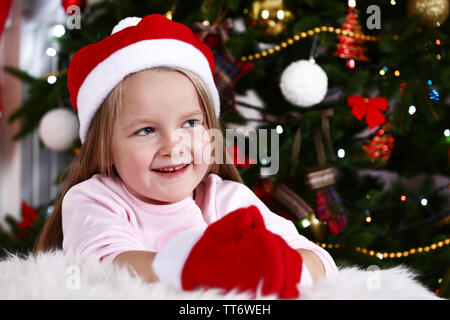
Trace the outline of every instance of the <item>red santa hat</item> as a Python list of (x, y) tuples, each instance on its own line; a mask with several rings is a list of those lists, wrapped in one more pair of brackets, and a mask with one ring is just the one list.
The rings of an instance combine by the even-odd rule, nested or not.
[(214, 57), (209, 47), (197, 39), (190, 28), (180, 23), (175, 22), (159, 14), (151, 14), (143, 18), (133, 17), (124, 19), (115, 26), (111, 35), (96, 43), (85, 46), (76, 53), (71, 60), (68, 72), (68, 86), (71, 102), (78, 115), (80, 123), (79, 139), (83, 142), (92, 120), (100, 105), (115, 86), (127, 75), (153, 67), (162, 66), (180, 67), (196, 74), (203, 80), (211, 95), (217, 118), (220, 114), (220, 101), (218, 91), (215, 85), (213, 76), (215, 66)]

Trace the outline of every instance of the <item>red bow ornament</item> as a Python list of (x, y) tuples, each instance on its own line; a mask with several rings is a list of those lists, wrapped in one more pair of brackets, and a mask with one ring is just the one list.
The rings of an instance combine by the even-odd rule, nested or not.
[(381, 111), (385, 111), (388, 107), (388, 103), (386, 98), (382, 97), (368, 98), (358, 95), (352, 95), (347, 98), (347, 102), (348, 106), (352, 108), (351, 112), (360, 122), (365, 115), (368, 127), (371, 129), (382, 124), (386, 122), (385, 117)]
[(28, 205), (25, 201), (22, 201), (21, 205), (22, 213), (22, 220), (17, 224), (18, 230), (19, 233), (15, 235), (19, 238), (25, 238), (27, 237), (27, 233), (28, 231), (36, 221), (38, 218), (38, 211)]

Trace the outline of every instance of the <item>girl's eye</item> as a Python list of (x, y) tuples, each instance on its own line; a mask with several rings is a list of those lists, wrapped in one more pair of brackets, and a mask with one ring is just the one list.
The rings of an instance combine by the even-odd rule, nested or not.
[(197, 123), (197, 125), (202, 123), (201, 122), (200, 120), (192, 120), (194, 119), (186, 121), (186, 123), (189, 123), (191, 127), (194, 127)]
[(136, 134), (140, 136), (144, 136), (150, 134), (152, 131), (153, 133), (153, 128), (149, 127), (144, 127), (146, 128), (143, 128), (136, 132)]
[[(136, 134), (139, 136), (145, 136), (149, 134), (154, 132), (154, 129), (151, 127), (146, 127), (137, 131)], [(189, 127), (194, 127), (197, 125), (201, 124), (201, 122), (200, 120), (196, 120), (192, 119), (185, 122), (185, 123), (189, 123)]]

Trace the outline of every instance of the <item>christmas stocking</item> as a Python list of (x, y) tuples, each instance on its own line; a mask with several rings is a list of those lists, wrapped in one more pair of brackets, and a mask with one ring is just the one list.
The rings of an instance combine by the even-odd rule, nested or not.
[(316, 216), (318, 220), (327, 222), (329, 231), (334, 234), (339, 234), (345, 229), (347, 222), (344, 207), (340, 198), (333, 186), (335, 182), (335, 176), (332, 168), (329, 168), (308, 174), (306, 178), (306, 183), (314, 190), (315, 200), (315, 206)]
[(152, 267), (159, 279), (180, 289), (191, 290), (201, 287), (212, 288), (221, 288), (227, 290), (235, 289), (239, 292), (259, 292), (263, 295), (274, 294), (283, 299), (290, 299), (299, 297), (298, 284), (309, 286), (313, 284), (310, 273), (303, 264), (301, 255), (287, 244), (281, 237), (267, 230), (262, 217), (256, 206), (251, 206), (233, 211), (211, 225), (205, 230), (198, 229), (184, 231), (170, 239), (166, 246), (156, 255)]
[[(334, 234), (338, 234), (342, 232), (345, 228), (347, 223), (346, 216), (342, 203), (339, 196), (335, 190), (331, 185), (324, 190), (316, 190), (316, 204), (318, 202), (318, 198), (317, 194), (320, 193), (322, 200), (320, 200), (320, 208), (318, 205), (316, 210), (317, 214), (319, 220), (326, 220), (328, 224), (328, 228), (330, 232)], [(322, 218), (326, 217), (326, 219)]]

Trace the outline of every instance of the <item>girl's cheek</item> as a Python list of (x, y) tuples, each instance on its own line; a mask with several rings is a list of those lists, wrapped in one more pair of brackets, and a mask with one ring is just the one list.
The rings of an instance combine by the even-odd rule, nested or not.
[(151, 163), (153, 159), (154, 155), (155, 154), (151, 152), (146, 148), (138, 147), (140, 148), (136, 148), (136, 150), (130, 150), (130, 155), (132, 155), (128, 158), (132, 161), (130, 161), (130, 165), (134, 166), (133, 165), (141, 167), (148, 167)]
[(211, 151), (212, 153), (211, 145), (208, 143), (207, 143), (203, 146), (202, 159), (202, 164), (207, 165), (209, 165), (211, 160)]
[(213, 146), (213, 142), (211, 142), (211, 137), (206, 133), (205, 132), (202, 143), (202, 158), (201, 160), (202, 164), (207, 165), (211, 164)]
[(189, 144), (190, 150), (189, 154), (192, 155), (194, 164), (201, 164), (202, 162), (204, 145), (203, 136), (203, 130), (199, 128), (194, 130), (191, 133)]

